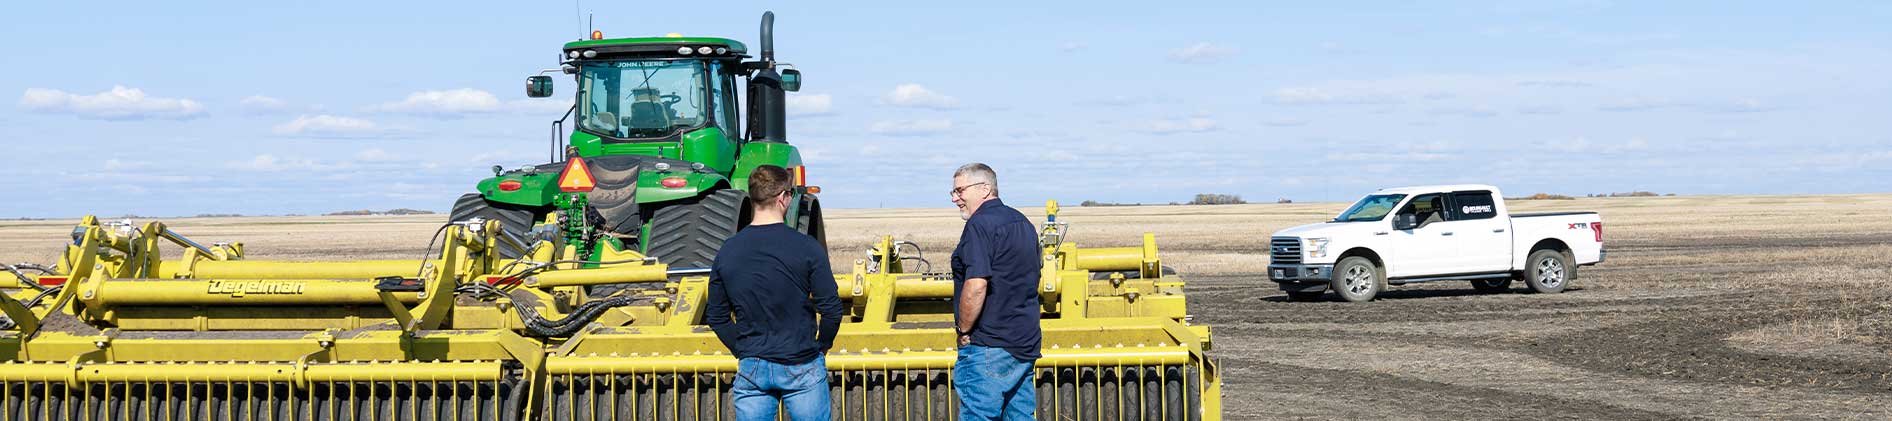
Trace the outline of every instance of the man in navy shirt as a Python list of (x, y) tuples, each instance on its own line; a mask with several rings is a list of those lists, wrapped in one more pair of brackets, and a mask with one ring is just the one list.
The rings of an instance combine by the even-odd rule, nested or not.
[(960, 400), (960, 418), (968, 420), (1031, 420), (1035, 406), (1034, 363), (1040, 356), (1041, 329), (1038, 287), (1041, 267), (1041, 251), (1034, 226), (1023, 214), (1000, 201), (995, 171), (983, 163), (972, 163), (962, 166), (954, 173), (951, 196), (966, 224), (952, 258), (955, 286), (954, 302), (958, 349), (954, 381)]
[(750, 225), (726, 241), (713, 261), (704, 318), (722, 343), (739, 359), (737, 378), (731, 392), (738, 420), (775, 420), (779, 403), (793, 420), (826, 420), (831, 417), (830, 392), (824, 355), (835, 341), (843, 310), (825, 248), (815, 239), (783, 224), (784, 214), (791, 197), (788, 193), (789, 173), (780, 166), (762, 165), (750, 174), (748, 194), (754, 216)]

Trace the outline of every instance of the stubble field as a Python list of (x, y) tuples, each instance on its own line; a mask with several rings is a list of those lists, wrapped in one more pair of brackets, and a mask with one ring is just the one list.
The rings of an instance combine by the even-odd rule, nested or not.
[[(1066, 208), (1060, 218), (1072, 223), (1071, 240), (1090, 246), (1133, 245), (1143, 232), (1155, 232), (1164, 260), (1187, 279), (1194, 322), (1214, 326), (1214, 354), (1223, 368), (1225, 414), (1234, 419), (1273, 418), (1598, 418), (1611, 419), (1750, 418), (1892, 419), (1892, 195), (1617, 198), (1514, 202), (1514, 211), (1596, 210), (1605, 218), (1609, 262), (1580, 269), (1573, 290), (1560, 294), (1479, 294), (1460, 281), (1395, 287), (1373, 303), (1289, 302), (1265, 277), (1267, 236), (1276, 229), (1328, 219), (1345, 204), (1319, 204)], [(418, 259), (442, 216), (199, 218), (167, 220), (174, 229), (201, 241), (243, 241), (252, 259)], [(841, 271), (881, 234), (918, 241), (940, 265), (958, 237), (960, 221), (951, 209), (879, 210), (829, 210), (831, 257)], [(0, 261), (47, 263), (57, 256), (73, 221), (0, 221)], [(1042, 221), (1042, 209), (1023, 208), (1033, 219)]]

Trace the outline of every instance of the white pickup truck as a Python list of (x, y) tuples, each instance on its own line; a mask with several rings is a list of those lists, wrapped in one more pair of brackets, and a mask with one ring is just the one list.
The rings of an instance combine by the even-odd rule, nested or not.
[(1370, 301), (1389, 285), (1446, 280), (1468, 280), (1480, 291), (1508, 290), (1514, 278), (1523, 280), (1533, 292), (1560, 293), (1576, 276), (1576, 267), (1600, 263), (1604, 259), (1602, 222), (1596, 212), (1572, 212), (1509, 214), (1498, 188), (1484, 185), (1446, 185), (1381, 189), (1361, 199), (1331, 221), (1294, 227), (1274, 233), (1271, 239), (1269, 275), (1294, 300), (1315, 300), (1331, 289), (1348, 302)]

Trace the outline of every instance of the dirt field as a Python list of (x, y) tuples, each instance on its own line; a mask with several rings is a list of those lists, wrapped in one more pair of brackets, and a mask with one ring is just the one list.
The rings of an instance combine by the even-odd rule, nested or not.
[[(1518, 202), (1516, 211), (1598, 210), (1606, 222), (1609, 262), (1580, 270), (1575, 289), (1559, 295), (1476, 294), (1463, 282), (1396, 287), (1371, 304), (1289, 302), (1262, 274), (1269, 232), (1330, 217), (1342, 204), (1252, 205), (1201, 207), (1068, 208), (1062, 218), (1073, 223), (1072, 240), (1089, 245), (1131, 245), (1143, 231), (1155, 232), (1167, 263), (1187, 277), (1195, 322), (1214, 326), (1215, 353), (1225, 371), (1225, 413), (1231, 418), (1626, 419), (1753, 418), (1892, 419), (1892, 195), (1689, 197), (1590, 199)], [(173, 228), (202, 241), (243, 241), (254, 259), (418, 258), (440, 217), (178, 218)], [(959, 220), (949, 209), (920, 210), (831, 210), (829, 234), (836, 266), (844, 268), (880, 233), (918, 241), (940, 262), (958, 235)], [(72, 221), (0, 222), (0, 260), (46, 262), (56, 256)]]

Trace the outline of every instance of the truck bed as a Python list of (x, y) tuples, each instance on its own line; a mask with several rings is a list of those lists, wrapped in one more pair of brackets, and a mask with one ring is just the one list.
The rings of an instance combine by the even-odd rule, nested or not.
[(1588, 214), (1598, 214), (1594, 211), (1568, 211), (1564, 212), (1548, 212), (1526, 213), (1516, 213), (1510, 214), (1510, 218), (1546, 217), (1553, 216), (1581, 215)]

